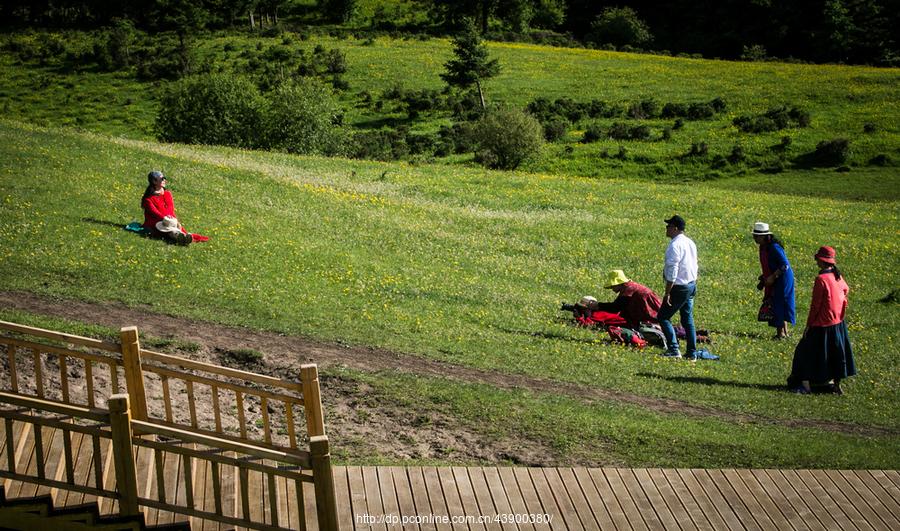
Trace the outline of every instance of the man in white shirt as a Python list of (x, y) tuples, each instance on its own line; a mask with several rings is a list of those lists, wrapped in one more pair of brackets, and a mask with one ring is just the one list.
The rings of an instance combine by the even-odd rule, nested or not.
[(676, 312), (680, 313), (680, 320), (686, 336), (686, 359), (696, 360), (699, 355), (696, 344), (696, 332), (693, 317), (693, 308), (698, 270), (697, 248), (694, 242), (684, 234), (685, 222), (682, 217), (675, 215), (666, 220), (666, 234), (671, 240), (666, 250), (664, 267), (665, 293), (661, 307), (658, 312), (658, 320), (663, 330), (668, 348), (664, 356), (676, 358), (681, 358), (675, 331), (671, 321)]

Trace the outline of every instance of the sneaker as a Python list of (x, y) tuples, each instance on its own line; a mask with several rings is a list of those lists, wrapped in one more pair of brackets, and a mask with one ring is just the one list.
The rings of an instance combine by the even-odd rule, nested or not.
[(806, 394), (810, 394), (810, 390), (809, 390), (804, 387), (800, 386), (801, 387), (797, 387), (790, 390), (792, 393), (805, 395)]
[(693, 359), (710, 360), (718, 360), (720, 357), (711, 353), (706, 349), (697, 349), (692, 355)]
[(683, 357), (682, 356), (678, 351), (673, 352), (669, 351), (667, 351), (660, 355), (669, 358), (675, 358), (679, 359)]

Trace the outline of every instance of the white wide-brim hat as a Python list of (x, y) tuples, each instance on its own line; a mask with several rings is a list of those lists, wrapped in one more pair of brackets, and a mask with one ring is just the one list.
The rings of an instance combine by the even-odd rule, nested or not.
[(768, 224), (763, 222), (756, 222), (753, 227), (752, 235), (768, 235), (772, 233)]
[(178, 221), (176, 217), (170, 216), (166, 216), (155, 225), (156, 229), (162, 232), (179, 232)]

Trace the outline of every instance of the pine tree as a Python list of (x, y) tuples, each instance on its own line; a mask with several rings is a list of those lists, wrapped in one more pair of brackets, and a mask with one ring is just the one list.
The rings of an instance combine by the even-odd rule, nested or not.
[(446, 73), (441, 74), (441, 78), (450, 85), (464, 88), (476, 85), (483, 110), (486, 107), (482, 86), (484, 81), (497, 75), (500, 71), (500, 66), (497, 59), (489, 59), (487, 48), (482, 42), (473, 22), (469, 19), (465, 21), (463, 32), (453, 39), (454, 53), (454, 58), (445, 64)]

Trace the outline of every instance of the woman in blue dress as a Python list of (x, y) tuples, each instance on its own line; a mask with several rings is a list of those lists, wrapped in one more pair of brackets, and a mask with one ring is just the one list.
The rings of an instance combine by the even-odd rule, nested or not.
[(768, 223), (756, 222), (753, 228), (753, 238), (759, 246), (759, 255), (762, 272), (759, 278), (758, 289), (764, 290), (764, 299), (768, 304), (771, 310), (768, 320), (768, 325), (776, 329), (775, 339), (782, 339), (788, 336), (787, 324), (795, 324), (796, 317), (795, 306), (795, 285), (793, 272), (781, 242), (770, 230)]

